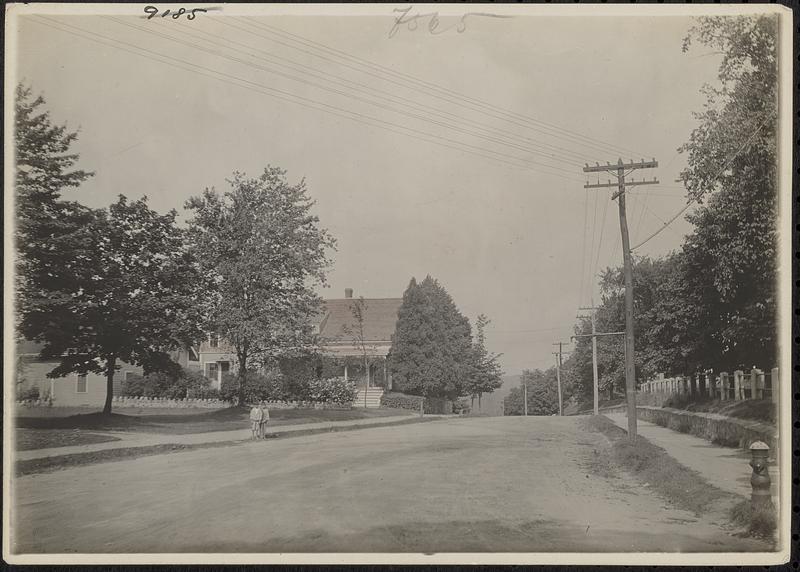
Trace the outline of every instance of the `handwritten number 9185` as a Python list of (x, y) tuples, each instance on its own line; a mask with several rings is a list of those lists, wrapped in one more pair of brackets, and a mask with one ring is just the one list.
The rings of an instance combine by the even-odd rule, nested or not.
[[(208, 10), (196, 8), (189, 10), (181, 8), (176, 11), (172, 12), (169, 8), (159, 15), (163, 18), (169, 16), (176, 20), (185, 14), (187, 20), (194, 20), (196, 17), (196, 13), (200, 12), (204, 13)], [(144, 12), (148, 14), (148, 21), (160, 13), (159, 11), (155, 6), (149, 5), (144, 8)]]

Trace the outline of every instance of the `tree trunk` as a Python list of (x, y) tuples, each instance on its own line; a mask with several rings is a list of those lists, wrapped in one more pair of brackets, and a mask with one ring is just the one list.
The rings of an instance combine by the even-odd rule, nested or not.
[(481, 408), (482, 393), (479, 393), (478, 396), (478, 401), (479, 411)]
[(110, 414), (112, 409), (113, 389), (113, 381), (116, 363), (116, 356), (112, 356), (107, 360), (106, 369), (106, 376), (107, 382), (106, 393), (106, 397), (103, 409), (103, 414)]
[(246, 396), (245, 392), (246, 388), (246, 379), (247, 357), (246, 353), (242, 352), (237, 355), (239, 361), (238, 376), (238, 406), (244, 406), (246, 403)]

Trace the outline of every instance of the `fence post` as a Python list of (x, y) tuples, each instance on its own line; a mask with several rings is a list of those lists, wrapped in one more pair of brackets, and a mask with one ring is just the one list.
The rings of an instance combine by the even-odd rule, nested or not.
[(779, 368), (776, 367), (771, 369), (771, 392), (772, 402), (776, 404), (780, 403), (779, 402), (780, 388), (780, 381)]
[(424, 416), (424, 398), (420, 400), (419, 405), (420, 403), (419, 410), (419, 416), (422, 417)]
[(729, 400), (729, 382), (728, 378), (729, 376), (727, 372), (721, 372), (719, 377), (720, 379), (721, 396), (721, 400)]
[(764, 372), (759, 369), (754, 369), (752, 373), (751, 386), (751, 398), (756, 399), (763, 399), (764, 387)]
[(741, 400), (741, 396), (743, 392), (743, 380), (744, 372), (740, 370), (736, 370), (734, 373), (734, 400)]

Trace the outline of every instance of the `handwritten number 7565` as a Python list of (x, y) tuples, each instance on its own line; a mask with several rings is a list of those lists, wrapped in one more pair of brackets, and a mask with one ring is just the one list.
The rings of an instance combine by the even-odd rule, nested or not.
[[(181, 16), (186, 15), (187, 20), (194, 20), (197, 12), (207, 12), (207, 10), (197, 8), (189, 10), (181, 8), (176, 11), (172, 12), (168, 9), (159, 15), (163, 18), (171, 15), (172, 19), (178, 20)], [(155, 6), (149, 5), (144, 8), (144, 12), (148, 14), (148, 21), (160, 13), (159, 11)]]

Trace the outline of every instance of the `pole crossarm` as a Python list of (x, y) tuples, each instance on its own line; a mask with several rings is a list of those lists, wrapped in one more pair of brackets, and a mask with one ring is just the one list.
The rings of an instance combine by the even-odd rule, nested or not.
[(582, 334), (571, 336), (571, 339), (576, 338), (603, 336), (624, 335), (627, 333), (623, 331), (621, 332), (603, 332), (605, 333), (600, 332), (593, 334)]
[(592, 184), (588, 183), (584, 185), (584, 189), (607, 188), (617, 188), (619, 183), (609, 181), (608, 183), (604, 183)]
[(637, 162), (622, 163), (621, 160), (618, 164), (607, 163), (603, 165), (596, 163), (594, 167), (587, 164), (583, 167), (583, 172), (600, 172), (616, 170), (621, 168), (626, 170), (630, 169), (651, 168), (658, 167), (658, 162), (654, 159), (646, 162), (643, 158), (641, 161)]

